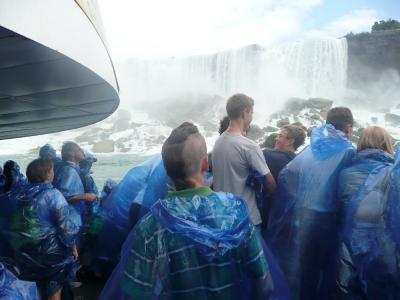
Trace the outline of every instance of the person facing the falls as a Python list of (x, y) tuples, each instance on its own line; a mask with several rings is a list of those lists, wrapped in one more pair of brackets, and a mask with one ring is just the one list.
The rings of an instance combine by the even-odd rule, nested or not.
[(193, 124), (186, 122), (173, 130), (162, 147), (162, 158), (167, 173), (176, 186), (176, 191), (169, 193), (166, 198), (158, 201), (151, 207), (150, 213), (143, 217), (129, 235), (123, 247), (120, 263), (105, 286), (100, 299), (268, 299), (287, 299), (283, 276), (276, 281), (278, 275), (277, 266), (269, 255), (258, 232), (249, 218), (245, 202), (240, 198), (231, 194), (222, 192), (216, 193), (204, 185), (203, 175), (208, 169), (208, 159), (205, 139)]
[(4, 183), (3, 189), (3, 193), (9, 192), (10, 190), (15, 189), (19, 189), (23, 187), (26, 183), (26, 177), (21, 173), (19, 164), (16, 162), (12, 160), (8, 160), (4, 163), (3, 167)]
[(247, 131), (252, 120), (254, 103), (254, 100), (248, 96), (243, 94), (235, 94), (227, 100), (226, 108), (229, 119), (229, 128), (219, 136), (212, 151), (213, 177), (213, 187), (215, 191), (219, 191), (230, 192), (243, 198), (246, 202), (250, 217), (255, 225), (261, 225), (262, 222), (259, 210), (256, 205), (255, 192), (252, 188), (246, 185), (246, 181), (251, 171), (257, 171), (264, 179), (265, 186), (272, 191), (275, 187), (275, 181), (264, 159), (261, 149), (256, 143), (245, 137)]
[(53, 146), (52, 146), (49, 144), (44, 144), (39, 150), (39, 158), (44, 159), (50, 159), (53, 161), (53, 165), (54, 173), (56, 174), (58, 171), (58, 167), (62, 164), (62, 160), (57, 156), (57, 153)]
[(337, 195), (338, 191), (337, 182), (340, 171), (349, 164), (354, 154), (352, 143), (347, 139), (352, 132), (353, 118), (351, 111), (344, 107), (335, 107), (328, 112), (326, 124), (313, 130), (311, 138), (311, 144), (300, 153), (280, 172), (277, 189), (273, 198), (266, 238), (278, 260), (288, 280), (289, 286), (293, 299), (302, 299), (306, 300), (319, 299), (327, 299), (327, 294), (331, 283), (332, 267), (335, 253), (338, 228), (338, 214), (340, 207)]
[(344, 209), (339, 252), (336, 268), (335, 289), (334, 299), (400, 299), (400, 270), (398, 262), (400, 245), (399, 232), (400, 225), (399, 204), (400, 191), (399, 176), (400, 170), (399, 149), (396, 154), (396, 161), (393, 157), (393, 148), (390, 135), (381, 127), (371, 127), (364, 130), (357, 146), (357, 154), (352, 163), (351, 167), (345, 169), (341, 172), (339, 184), (340, 197)]
[(60, 165), (54, 178), (54, 186), (60, 190), (69, 203), (71, 203), (81, 216), (84, 212), (86, 207), (85, 204), (86, 201), (92, 202), (97, 200), (97, 195), (93, 193), (86, 193), (80, 175), (80, 170), (79, 163), (85, 159), (84, 153), (77, 143), (71, 142), (65, 142), (62, 147), (62, 165)]
[(29, 183), (19, 190), (12, 190), (3, 201), (2, 214), (4, 209), (9, 212), (8, 215), (1, 215), (0, 219), (8, 219), (7, 226), (2, 226), (1, 230), (11, 246), (14, 254), (12, 259), (19, 271), (19, 278), (24, 280), (33, 281), (37, 283), (43, 299), (61, 299), (61, 292), (67, 281), (67, 277), (74, 262), (77, 258), (76, 242), (81, 224), (80, 218), (75, 209), (69, 206), (62, 194), (51, 185), (54, 176), (52, 160), (35, 159), (27, 167), (27, 175)]
[(353, 196), (364, 182), (371, 172), (377, 167), (381, 165), (392, 165), (394, 161), (394, 149), (391, 137), (385, 129), (377, 126), (373, 126), (363, 130), (360, 139), (357, 144), (357, 153), (352, 161), (350, 166), (346, 168), (340, 173), (339, 180), (339, 186), (338, 191), (340, 200), (344, 210)]

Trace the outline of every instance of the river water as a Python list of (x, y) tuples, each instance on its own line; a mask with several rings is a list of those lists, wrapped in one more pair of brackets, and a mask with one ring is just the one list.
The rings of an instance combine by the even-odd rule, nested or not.
[[(116, 180), (118, 183), (130, 169), (148, 159), (151, 156), (145, 156), (133, 154), (98, 154), (94, 156), (98, 159), (96, 163), (94, 163), (92, 168), (93, 172), (93, 176), (98, 187), (100, 191), (106, 178), (110, 178)], [(14, 155), (0, 155), (0, 164), (2, 165), (6, 160), (11, 159), (17, 162), (21, 166), (21, 171), (25, 174), (28, 163), (37, 157), (36, 155), (22, 154), (18, 154)]]

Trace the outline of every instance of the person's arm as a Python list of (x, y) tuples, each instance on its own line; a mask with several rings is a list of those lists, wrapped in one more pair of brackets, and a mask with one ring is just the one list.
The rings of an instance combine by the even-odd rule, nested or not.
[(272, 193), (275, 189), (276, 187), (276, 183), (270, 170), (265, 160), (265, 158), (262, 151), (258, 145), (254, 144), (252, 144), (246, 153), (251, 169), (257, 171), (260, 175), (265, 175), (265, 179), (263, 183), (265, 189)]
[(265, 181), (264, 186), (269, 192), (273, 193), (276, 188), (276, 183), (274, 178), (271, 172), (270, 172), (265, 175)]
[(74, 261), (77, 261), (79, 257), (76, 245), (75, 243), (72, 248), (72, 253), (71, 253), (74, 259)]
[(75, 195), (69, 198), (68, 201), (69, 203), (73, 203), (78, 201), (82, 201), (95, 202), (97, 200), (97, 196), (95, 194), (91, 193), (84, 193), (86, 194)]
[(64, 167), (57, 175), (54, 186), (62, 193), (65, 198), (69, 203), (73, 203), (77, 201), (94, 201), (98, 198), (95, 195), (93, 196), (88, 193), (84, 193), (84, 188), (81, 179), (76, 170), (71, 167)]

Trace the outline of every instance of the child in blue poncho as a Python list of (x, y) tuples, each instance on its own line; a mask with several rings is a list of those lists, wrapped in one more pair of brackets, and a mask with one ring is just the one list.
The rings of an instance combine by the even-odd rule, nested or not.
[(15, 265), (19, 270), (21, 279), (35, 281), (40, 289), (43, 299), (60, 299), (62, 290), (73, 263), (78, 258), (76, 243), (81, 224), (80, 217), (73, 208), (69, 206), (62, 194), (51, 185), (54, 176), (52, 160), (35, 159), (27, 166), (27, 175), (29, 182), (22, 190), (9, 193), (8, 197), (1, 203), (6, 209), (8, 215), (2, 215), (1, 219), (7, 219), (8, 226), (1, 229), (8, 240), (14, 252)]
[(249, 217), (245, 202), (232, 194), (221, 192), (217, 193), (204, 186), (203, 174), (208, 170), (208, 159), (205, 141), (193, 124), (185, 122), (173, 131), (162, 147), (162, 158), (167, 173), (176, 186), (176, 191), (168, 194), (166, 198), (158, 201), (151, 207), (150, 213), (143, 217), (131, 232), (123, 247), (121, 260), (102, 292), (100, 299), (269, 299), (288, 299), (288, 292), (282, 275)]

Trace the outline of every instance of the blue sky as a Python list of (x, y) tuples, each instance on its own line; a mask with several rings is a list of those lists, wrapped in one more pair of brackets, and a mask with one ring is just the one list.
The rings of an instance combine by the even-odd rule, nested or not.
[(328, 1), (320, 0), (170, 0), (148, 0), (144, 1), (128, 0), (98, 0), (109, 45), (114, 59), (134, 58), (158, 58), (174, 56), (184, 56), (208, 53), (255, 43), (267, 46), (290, 42), (307, 38), (335, 38), (340, 37), (351, 31), (356, 32), (369, 31), (373, 23), (378, 20), (391, 18), (400, 20), (400, 0), (385, 0), (381, 1), (371, 0), (332, 0)]
[(311, 29), (317, 27), (321, 27), (350, 12), (360, 10), (374, 10), (379, 20), (383, 19), (386, 20), (390, 18), (400, 20), (400, 0), (385, 0), (381, 1), (371, 0), (338, 0), (332, 1), (323, 1), (321, 5), (317, 6), (310, 11), (309, 17), (305, 21), (305, 29)]

